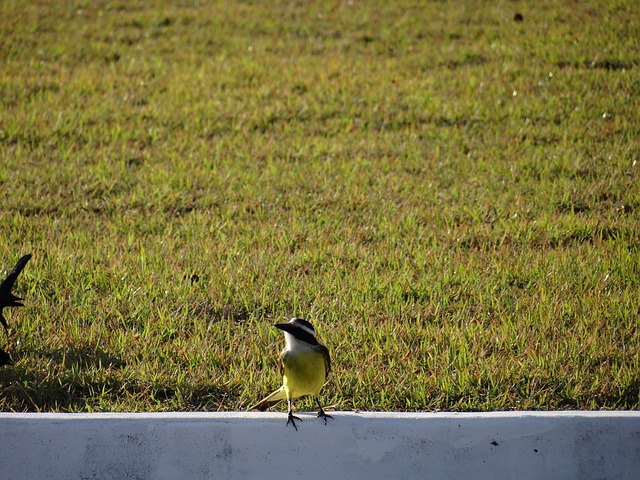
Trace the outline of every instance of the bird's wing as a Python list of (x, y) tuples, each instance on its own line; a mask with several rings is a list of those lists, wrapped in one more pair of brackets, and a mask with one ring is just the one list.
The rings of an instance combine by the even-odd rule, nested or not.
[(5, 279), (0, 284), (0, 291), (6, 292), (4, 294), (10, 293), (15, 281), (25, 266), (32, 256), (31, 254), (27, 254), (20, 258), (14, 267), (9, 273)]
[(249, 408), (252, 410), (258, 410), (263, 411), (275, 405), (286, 398), (284, 387), (282, 386), (263, 399), (255, 405)]
[(331, 369), (331, 364), (329, 352), (327, 348), (323, 345), (318, 345), (319, 350), (320, 350), (323, 355), (325, 362), (325, 375), (329, 376), (328, 375)]

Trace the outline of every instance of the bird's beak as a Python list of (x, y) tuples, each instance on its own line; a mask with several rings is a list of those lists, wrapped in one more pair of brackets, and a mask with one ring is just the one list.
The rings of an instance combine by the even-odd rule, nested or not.
[(292, 328), (293, 326), (289, 323), (281, 323), (273, 325), (277, 328), (284, 331), (284, 332), (291, 333)]

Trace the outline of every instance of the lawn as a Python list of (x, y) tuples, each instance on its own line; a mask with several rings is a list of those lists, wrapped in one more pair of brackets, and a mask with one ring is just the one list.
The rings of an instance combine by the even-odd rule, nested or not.
[(0, 278), (25, 254), (34, 253), (14, 288), (26, 307), (4, 310), (11, 336), (0, 344), (16, 364), (0, 368), (0, 411), (100, 411), (243, 410), (280, 384), (277, 352), (283, 347), (282, 333), (271, 325), (296, 315), (312, 321), (334, 364), (322, 401), (339, 409), (390, 410), (634, 409), (640, 408), (640, 53), (640, 7), (636, 1), (313, 1), (2, 1), (0, 5), (0, 189)]

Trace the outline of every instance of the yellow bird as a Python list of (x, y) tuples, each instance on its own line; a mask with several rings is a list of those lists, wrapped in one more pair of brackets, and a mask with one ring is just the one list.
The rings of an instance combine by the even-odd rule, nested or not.
[(324, 412), (318, 397), (330, 370), (330, 356), (327, 348), (318, 342), (314, 328), (309, 322), (303, 319), (294, 317), (287, 323), (274, 324), (278, 328), (283, 330), (285, 338), (285, 347), (280, 355), (283, 380), (282, 386), (256, 404), (250, 409), (264, 410), (286, 399), (288, 404), (288, 419), (286, 425), (291, 423), (297, 431), (295, 420), (303, 421), (298, 417), (293, 415), (292, 401), (297, 398), (312, 395), (318, 407), (318, 418), (323, 418), (326, 426), (327, 418), (334, 418)]

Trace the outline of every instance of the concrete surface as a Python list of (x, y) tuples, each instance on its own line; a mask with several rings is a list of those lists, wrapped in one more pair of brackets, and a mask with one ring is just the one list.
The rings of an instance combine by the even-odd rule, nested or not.
[(285, 426), (286, 413), (236, 413), (46, 414), (0, 414), (0, 478), (8, 480), (69, 479), (231, 479), (241, 478), (278, 479), (519, 479), (640, 479), (640, 412), (507, 412), (485, 413), (379, 413), (335, 412), (327, 427), (312, 413), (302, 413), (298, 431)]

